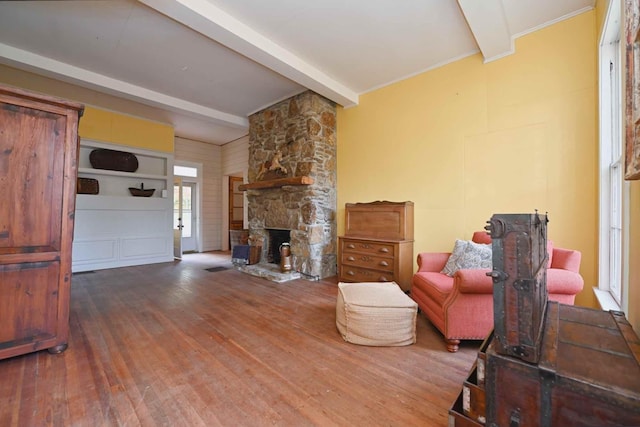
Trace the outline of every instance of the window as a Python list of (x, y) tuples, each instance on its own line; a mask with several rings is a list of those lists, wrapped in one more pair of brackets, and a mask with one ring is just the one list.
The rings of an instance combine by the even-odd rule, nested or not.
[(182, 166), (178, 165), (174, 165), (174, 175), (176, 176), (191, 177), (197, 177), (198, 175), (198, 168), (194, 167)]
[(619, 309), (624, 306), (623, 277), (623, 221), (624, 191), (623, 130), (622, 102), (623, 98), (623, 51), (624, 47), (621, 43), (621, 29), (622, 13), (619, 2), (610, 2), (600, 46), (600, 194), (599, 284), (596, 293), (602, 309)]

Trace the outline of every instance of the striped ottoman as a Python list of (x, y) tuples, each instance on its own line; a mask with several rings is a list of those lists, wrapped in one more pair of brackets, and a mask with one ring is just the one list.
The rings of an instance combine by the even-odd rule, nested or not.
[(355, 344), (373, 346), (402, 346), (416, 343), (416, 328), (417, 304), (394, 282), (379, 282), (347, 283), (339, 282), (338, 287), (338, 293), (336, 309), (336, 325), (344, 340)]

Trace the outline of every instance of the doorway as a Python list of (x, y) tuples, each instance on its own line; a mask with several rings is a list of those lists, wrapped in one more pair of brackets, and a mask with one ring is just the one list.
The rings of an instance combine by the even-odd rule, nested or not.
[[(239, 189), (239, 186), (244, 182), (242, 177), (229, 176), (229, 230), (243, 230), (244, 208), (244, 192)], [(229, 241), (229, 247), (231, 247), (231, 241)]]
[(191, 182), (187, 182), (182, 178), (174, 184), (174, 222), (181, 231), (181, 243), (182, 252), (193, 252), (197, 251), (197, 229), (198, 225), (197, 218), (197, 183)]
[(174, 164), (173, 212), (174, 230), (174, 257), (181, 258), (182, 253), (195, 252), (202, 252), (201, 216), (202, 178), (202, 164), (193, 162), (182, 161), (176, 160)]

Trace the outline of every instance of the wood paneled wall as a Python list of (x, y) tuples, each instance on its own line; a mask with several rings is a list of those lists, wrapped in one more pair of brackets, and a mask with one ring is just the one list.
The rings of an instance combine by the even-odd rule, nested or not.
[[(245, 182), (247, 181), (248, 162), (249, 152), (249, 137), (247, 135), (222, 146), (222, 185), (223, 207), (222, 213), (223, 217), (222, 222), (222, 236), (227, 236), (229, 227), (228, 209), (229, 203), (228, 192), (229, 176), (242, 176)], [(226, 238), (222, 238), (222, 250), (229, 250), (229, 240)], [(245, 196), (244, 206), (245, 204), (244, 223), (247, 224), (247, 205)]]
[(248, 166), (249, 146), (249, 138), (248, 135), (222, 146), (222, 175), (242, 176), (246, 178)]

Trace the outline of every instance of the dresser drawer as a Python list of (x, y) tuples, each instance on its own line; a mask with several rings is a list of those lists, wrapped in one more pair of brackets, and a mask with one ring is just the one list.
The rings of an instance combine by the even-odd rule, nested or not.
[(394, 271), (394, 266), (395, 262), (393, 258), (383, 257), (353, 252), (343, 252), (341, 255), (341, 260), (342, 264), (356, 267), (360, 267), (368, 269), (374, 269), (392, 272)]
[(355, 267), (344, 265), (342, 265), (340, 271), (340, 281), (349, 282), (385, 282), (394, 281), (394, 276), (392, 272), (387, 272)]
[(340, 280), (346, 282), (379, 282), (396, 281), (405, 292), (410, 290), (413, 271), (413, 240), (387, 240), (358, 238), (339, 236), (339, 256), (337, 260)]
[(355, 252), (381, 256), (393, 257), (395, 253), (395, 245), (391, 243), (376, 242), (347, 239), (340, 239), (340, 253), (342, 254)]

